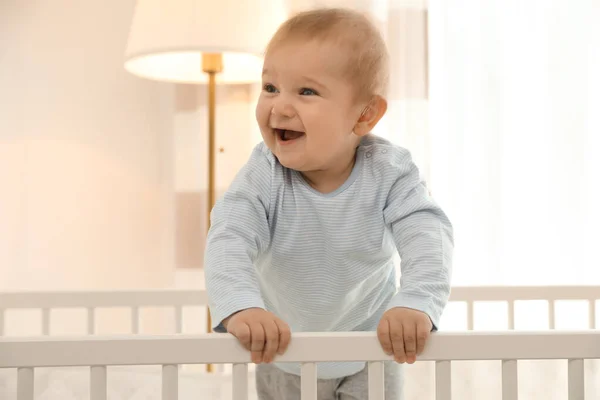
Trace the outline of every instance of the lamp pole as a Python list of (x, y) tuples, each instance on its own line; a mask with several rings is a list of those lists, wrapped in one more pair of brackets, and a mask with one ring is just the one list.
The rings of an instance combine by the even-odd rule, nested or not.
[[(216, 96), (216, 75), (223, 71), (222, 55), (219, 53), (202, 53), (202, 68), (203, 72), (207, 73), (209, 78), (208, 85), (208, 195), (207, 218), (207, 230), (210, 229), (210, 219), (211, 211), (215, 204), (216, 192), (215, 183), (216, 179), (215, 168), (216, 155), (215, 146)], [(212, 331), (211, 327), (212, 323), (210, 313), (207, 307), (207, 334)], [(207, 372), (213, 372), (213, 364), (207, 364)]]

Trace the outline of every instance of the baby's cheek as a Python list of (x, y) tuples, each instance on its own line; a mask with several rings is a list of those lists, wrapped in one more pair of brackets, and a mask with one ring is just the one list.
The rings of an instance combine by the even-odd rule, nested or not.
[(272, 108), (268, 100), (264, 99), (261, 94), (258, 100), (255, 112), (256, 117), (259, 123), (264, 124), (268, 123), (269, 116)]

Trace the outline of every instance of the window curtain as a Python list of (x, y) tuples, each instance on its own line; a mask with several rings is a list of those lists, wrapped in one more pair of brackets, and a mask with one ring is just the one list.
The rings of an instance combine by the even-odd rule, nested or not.
[(434, 194), (447, 210), (455, 224), (456, 243), (454, 284), (600, 284), (600, 263), (597, 250), (600, 240), (600, 59), (600, 3), (595, 0), (561, 1), (431, 0), (429, 4), (429, 149), (427, 162)]

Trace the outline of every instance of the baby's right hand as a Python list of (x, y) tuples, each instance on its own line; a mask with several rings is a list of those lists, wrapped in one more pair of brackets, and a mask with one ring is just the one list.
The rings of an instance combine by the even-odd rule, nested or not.
[(263, 362), (268, 363), (272, 362), (276, 353), (283, 354), (286, 350), (291, 339), (291, 333), (288, 325), (270, 312), (259, 308), (251, 308), (239, 312), (227, 318), (223, 323), (224, 326), (229, 333), (236, 337), (239, 341), (247, 350), (251, 351), (252, 362), (259, 364)]

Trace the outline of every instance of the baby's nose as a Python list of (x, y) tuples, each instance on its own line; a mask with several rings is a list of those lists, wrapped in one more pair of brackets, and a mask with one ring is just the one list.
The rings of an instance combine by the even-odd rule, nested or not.
[(286, 102), (281, 102), (275, 105), (274, 105), (271, 111), (271, 114), (278, 116), (289, 118), (290, 118), (294, 117), (296, 113), (294, 108), (290, 103)]

